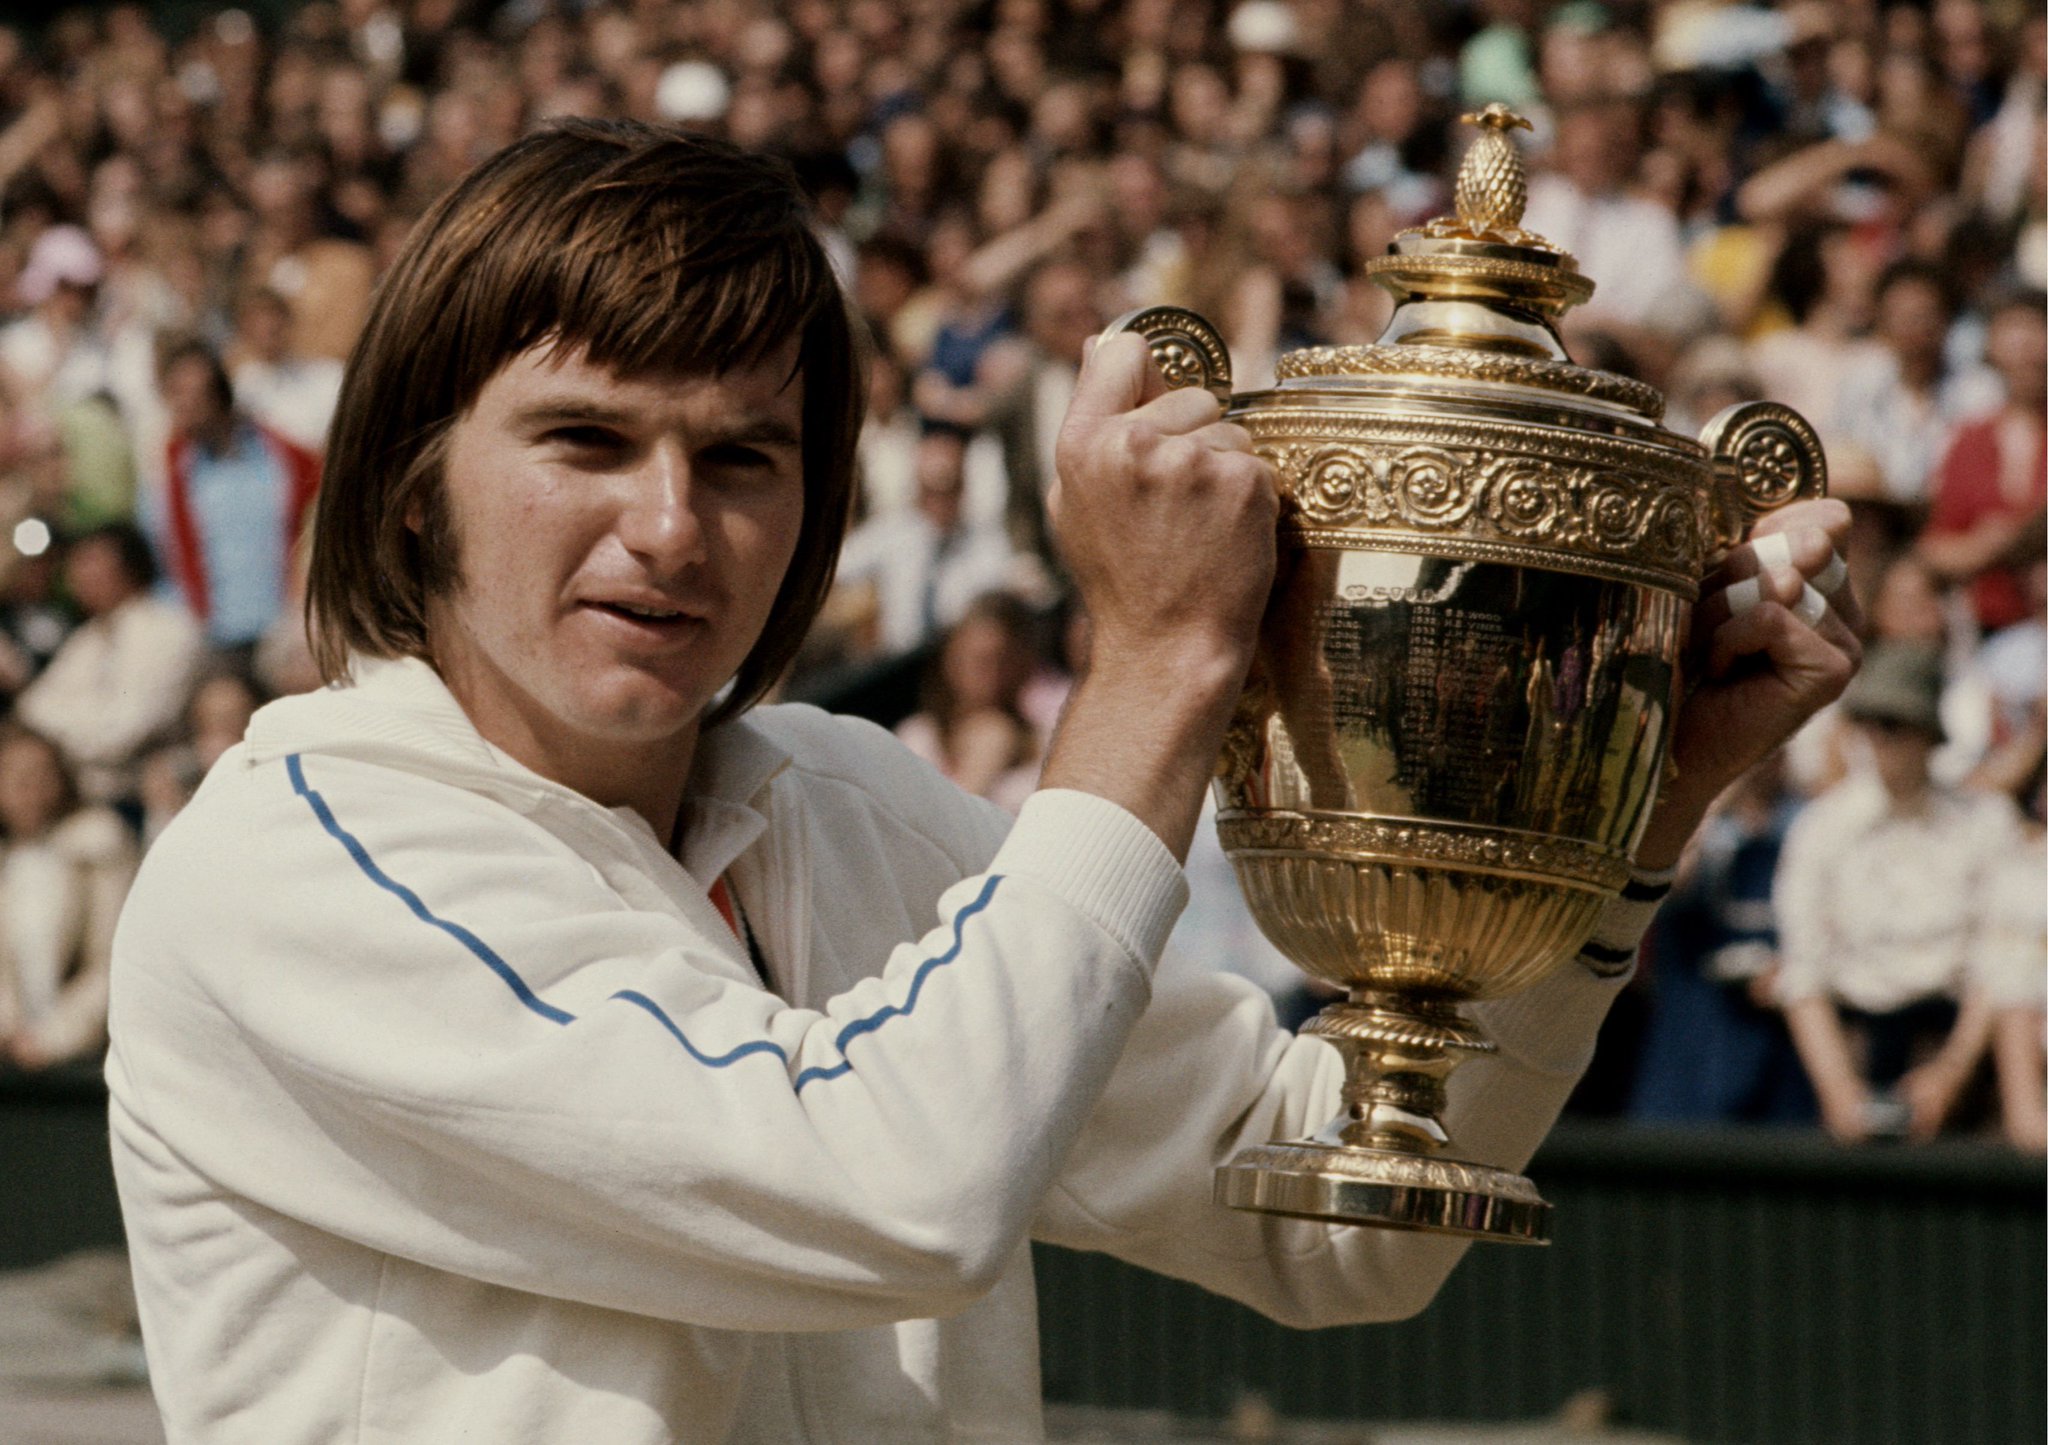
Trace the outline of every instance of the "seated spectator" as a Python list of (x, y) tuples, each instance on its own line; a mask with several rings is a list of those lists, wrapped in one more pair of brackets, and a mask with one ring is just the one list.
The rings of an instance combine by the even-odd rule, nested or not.
[(203, 623), (209, 642), (247, 670), (256, 645), (287, 605), (293, 552), (318, 485), (319, 464), (311, 453), (237, 410), (231, 382), (219, 358), (196, 340), (172, 347), (162, 365), (162, 388), (172, 422), (165, 496), (170, 568), (191, 612)]
[(1954, 375), (1947, 371), (1944, 346), (1955, 311), (1942, 274), (1930, 263), (1908, 260), (1895, 263), (1877, 281), (1874, 345), (1856, 355), (1840, 374), (1837, 419), (1841, 438), (1871, 456), (1877, 463), (1886, 497), (1910, 503), (1922, 501), (1954, 427), (1965, 418), (1997, 404), (1998, 390), (1993, 377), (1980, 368)]
[(49, 740), (16, 726), (0, 734), (0, 1058), (24, 1070), (38, 1070), (93, 1056), (105, 1044), (112, 935), (137, 863), (132, 834), (109, 809), (82, 803), (61, 755)]
[(931, 640), (964, 616), (970, 603), (985, 592), (1003, 588), (1013, 573), (1016, 555), (1001, 525), (976, 525), (964, 514), (966, 437), (956, 428), (928, 424), (917, 450), (915, 507), (873, 517), (850, 533), (839, 561), (837, 580), (843, 588), (873, 588), (878, 650), (889, 657), (904, 654)]
[(154, 752), (144, 763), (139, 784), (143, 812), (142, 839), (147, 848), (187, 803), (219, 757), (242, 740), (252, 715), (263, 700), (254, 685), (239, 673), (224, 670), (204, 679), (194, 691), (185, 713), (186, 736)]
[(964, 789), (1015, 812), (1036, 786), (1044, 742), (1023, 711), (1020, 699), (1037, 663), (1036, 622), (1026, 604), (1009, 593), (990, 592), (976, 599), (949, 632), (927, 675), (923, 709), (897, 726), (897, 735), (910, 749)]
[(2043, 425), (2048, 403), (2048, 298), (2035, 290), (2013, 294), (1995, 308), (1988, 323), (1987, 358), (2006, 388), (2003, 406), (1958, 429), (1939, 467), (1928, 525), (1917, 546), (1921, 556), (1947, 581), (1967, 583), (1978, 624), (1988, 633), (2021, 621), (2031, 615), (2020, 574), (2026, 563), (2044, 552), (2043, 515), (2048, 503), (2048, 428)]
[(1978, 991), (1964, 997), (1969, 966), (1980, 950), (1994, 872), (2016, 840), (2013, 810), (2005, 798), (1942, 788), (1930, 776), (1929, 761), (1943, 734), (1937, 708), (1942, 683), (1939, 653), (1923, 646), (1873, 643), (1843, 705), (1867, 742), (1870, 764), (1812, 803), (1788, 831), (1774, 894), (1781, 936), (1779, 996), (1829, 1132), (1845, 1141), (1899, 1131), (1923, 1139), (1937, 1133), (1976, 1071), (1988, 1038), (1991, 1017)]
[(60, 225), (46, 228), (35, 240), (14, 284), (15, 294), (30, 311), (0, 330), (0, 382), (10, 397), (45, 417), (109, 388), (110, 349), (93, 321), (98, 291), (105, 274), (102, 257), (88, 234), (79, 227)]
[(1786, 834), (1798, 812), (1798, 799), (1786, 789), (1783, 752), (1758, 765), (1723, 799), (1687, 851), (1671, 893), (1653, 925), (1650, 972), (1651, 1008), (1629, 1106), (1632, 1116), (1646, 1121), (1812, 1123), (1815, 1101), (1776, 1003), (1779, 939), (1770, 895)]
[(181, 606), (152, 595), (157, 573), (148, 545), (138, 530), (128, 524), (111, 524), (87, 534), (72, 546), (65, 567), (67, 586), (86, 618), (16, 701), (19, 720), (54, 741), (76, 773), (82, 795), (97, 803), (132, 797), (140, 760), (149, 746), (167, 732), (182, 711), (204, 650), (200, 630)]

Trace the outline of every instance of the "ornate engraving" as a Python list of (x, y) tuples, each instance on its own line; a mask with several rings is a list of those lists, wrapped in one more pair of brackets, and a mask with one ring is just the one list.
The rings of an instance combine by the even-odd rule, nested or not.
[(1770, 402), (1751, 402), (1728, 408), (1709, 422), (1701, 438), (1712, 455), (1717, 491), (1713, 511), (1711, 543), (1717, 552), (1741, 541), (1759, 516), (1799, 498), (1826, 496), (1827, 472), (1824, 450), (1810, 423), (1789, 407)]
[(1589, 464), (1561, 465), (1546, 457), (1484, 449), (1465, 450), (1439, 445), (1368, 445), (1259, 441), (1258, 451), (1274, 465), (1283, 496), (1292, 502), (1290, 521), (1304, 527), (1395, 526), (1425, 533), (1452, 533), (1477, 540), (1516, 543), (1551, 551), (1608, 558), (1655, 573), (1661, 585), (1695, 586), (1703, 570), (1708, 523), (1697, 472), (1676, 480)]
[(1628, 859), (1622, 853), (1567, 838), (1361, 816), (1309, 816), (1267, 812), (1220, 816), (1217, 826), (1225, 852), (1287, 852), (1356, 860), (1466, 868), (1490, 872), (1529, 874), (1598, 891), (1618, 892), (1628, 877)]
[[(1592, 280), (1568, 266), (1575, 264), (1569, 253), (1553, 251), (1557, 262), (1531, 262), (1484, 255), (1431, 254), (1415, 255), (1397, 253), (1375, 257), (1365, 262), (1364, 273), (1384, 285), (1406, 283), (1417, 291), (1459, 281), (1497, 287), (1516, 296), (1517, 300), (1555, 314), (1588, 299), (1595, 289)], [(1524, 247), (1524, 254), (1542, 254), (1534, 247)], [(1413, 234), (1429, 235), (1430, 227)]]
[(1314, 347), (1285, 353), (1276, 364), (1276, 376), (1283, 378), (1409, 375), (1521, 385), (1618, 404), (1654, 422), (1664, 415), (1663, 394), (1642, 382), (1557, 361), (1446, 347), (1412, 344), (1385, 346)]
[(1152, 357), (1170, 388), (1198, 387), (1208, 390), (1227, 406), (1230, 400), (1231, 369), (1228, 351), (1220, 333), (1204, 318), (1183, 308), (1163, 306), (1139, 309), (1118, 318), (1103, 330), (1104, 338), (1132, 331), (1146, 338)]
[(1340, 1038), (1406, 1048), (1455, 1049), (1480, 1053), (1497, 1052), (1497, 1045), (1476, 1030), (1417, 1012), (1405, 1015), (1340, 1003), (1328, 1006), (1301, 1026), (1300, 1033), (1333, 1039)]
[(1260, 1165), (1269, 1169), (1315, 1173), (1399, 1187), (1424, 1187), (1459, 1193), (1478, 1193), (1541, 1206), (1541, 1197), (1526, 1179), (1484, 1166), (1419, 1155), (1394, 1155), (1305, 1144), (1273, 1143), (1255, 1150)]

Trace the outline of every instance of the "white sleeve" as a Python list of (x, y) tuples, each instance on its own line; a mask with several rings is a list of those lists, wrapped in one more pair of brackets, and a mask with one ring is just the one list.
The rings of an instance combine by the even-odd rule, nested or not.
[[(1239, 977), (1181, 968), (1170, 961), (1159, 973), (1151, 1003), (1033, 1230), (1037, 1238), (1072, 1248), (1100, 1251), (1234, 1298), (1296, 1328), (1407, 1318), (1425, 1307), (1468, 1245), (1461, 1239), (1380, 1229), (1339, 1227), (1231, 1209), (1211, 1202), (1212, 1171), (1242, 1148), (1315, 1131), (1340, 1109), (1341, 1061), (1335, 1049), (1316, 1039), (1291, 1037), (1278, 1029), (1267, 997)], [(1626, 977), (1600, 978), (1575, 961), (1527, 992), (1474, 1010), (1500, 1051), (1462, 1064), (1451, 1076), (1443, 1119), (1452, 1137), (1450, 1156), (1516, 1170), (1524, 1168), (1591, 1059), (1594, 1035)], [(1604, 936), (1621, 933), (1603, 917)]]
[(1100, 798), (1063, 791), (1034, 796), (988, 871), (946, 891), (933, 930), (821, 1010), (796, 1009), (745, 981), (740, 967), (670, 914), (630, 910), (557, 838), (470, 794), (364, 764), (318, 757), (252, 768), (172, 827), (148, 858), (117, 942), (114, 1021), (117, 1102), (216, 1188), (359, 1244), (504, 1287), (711, 1327), (771, 1330), (844, 1328), (945, 1313), (968, 1304), (1006, 1269), (1149, 995), (1150, 973), (1185, 891), (1173, 857), (1139, 821)]

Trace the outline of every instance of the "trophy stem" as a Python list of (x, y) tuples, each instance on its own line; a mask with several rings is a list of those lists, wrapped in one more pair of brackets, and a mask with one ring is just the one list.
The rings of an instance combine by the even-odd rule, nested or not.
[(1447, 1233), (1510, 1242), (1547, 1243), (1549, 1207), (1526, 1178), (1508, 1171), (1439, 1156), (1451, 1139), (1440, 1118), (1448, 1075), (1469, 1055), (1493, 1052), (1495, 1046), (1463, 1016), (1455, 1000), (1436, 996), (1362, 989), (1319, 1013), (1301, 1031), (1328, 1040), (1346, 1060), (1342, 1112), (1309, 1138), (1245, 1149), (1216, 1173), (1216, 1198), (1231, 1207), (1340, 1222)]

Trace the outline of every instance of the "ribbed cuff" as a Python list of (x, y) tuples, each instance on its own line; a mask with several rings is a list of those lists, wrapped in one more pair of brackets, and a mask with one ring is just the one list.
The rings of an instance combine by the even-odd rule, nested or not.
[(1672, 886), (1676, 869), (1650, 871), (1633, 869), (1619, 896), (1603, 909), (1590, 936), (1578, 955), (1579, 962), (1602, 979), (1624, 977), (1633, 971), (1641, 940)]
[(1155, 833), (1126, 810), (1096, 795), (1070, 789), (1046, 789), (1032, 794), (988, 871), (1032, 881), (1053, 890), (1119, 940), (1148, 970), (1156, 965), (1167, 938), (1189, 897), (1181, 867)]

